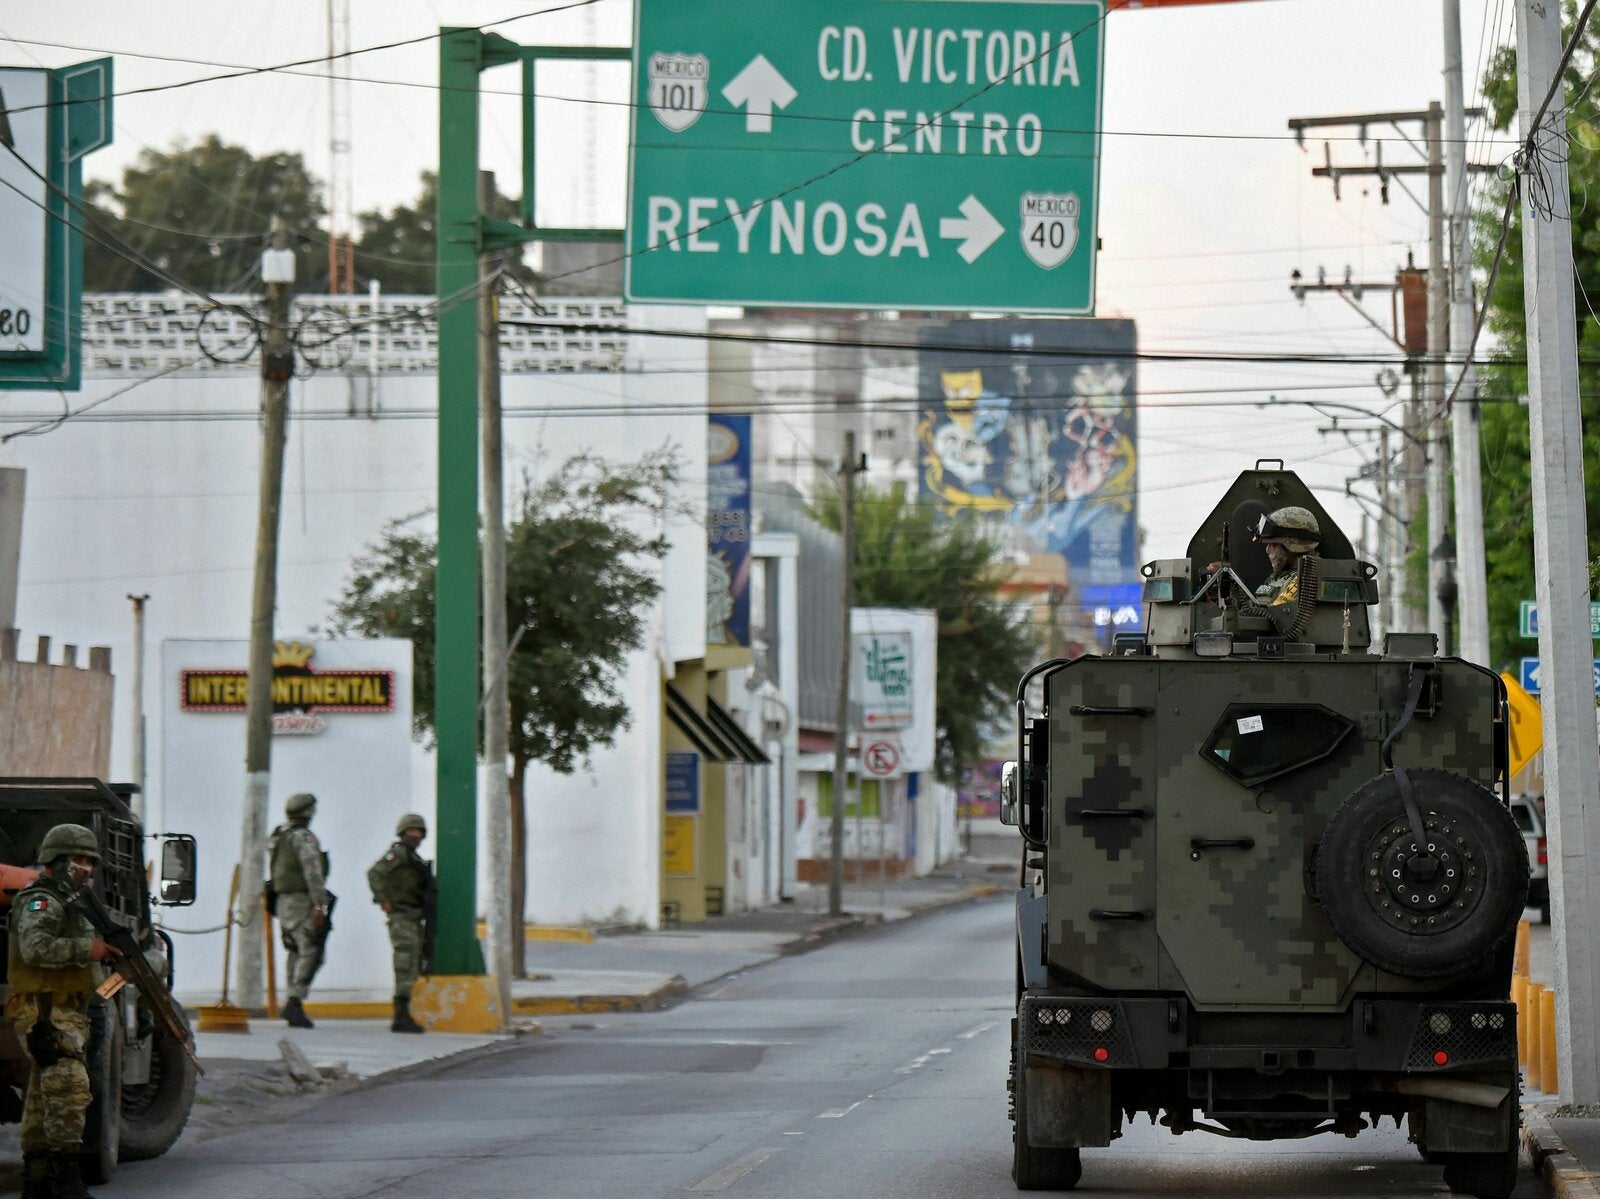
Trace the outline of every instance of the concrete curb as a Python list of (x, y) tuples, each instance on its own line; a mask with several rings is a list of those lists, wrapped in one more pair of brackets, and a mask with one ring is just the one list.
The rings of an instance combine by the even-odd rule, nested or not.
[(652, 990), (638, 994), (560, 996), (534, 996), (512, 997), (513, 1016), (549, 1016), (591, 1013), (653, 1011), (670, 1006), (689, 993), (690, 987), (680, 974)]
[(1600, 1199), (1600, 1186), (1596, 1185), (1594, 1172), (1589, 1170), (1570, 1152), (1539, 1111), (1525, 1108), (1523, 1112), (1522, 1143), (1536, 1174), (1558, 1199)]

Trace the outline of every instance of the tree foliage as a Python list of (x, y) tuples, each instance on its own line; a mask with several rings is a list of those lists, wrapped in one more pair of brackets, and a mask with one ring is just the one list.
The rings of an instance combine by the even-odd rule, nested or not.
[[(856, 498), (855, 602), (860, 606), (927, 608), (938, 613), (936, 724), (937, 728), (937, 777), (953, 785), (984, 756), (986, 733), (1009, 710), (1018, 678), (1035, 662), (1040, 646), (1028, 615), (999, 593), (1009, 574), (1000, 550), (977, 522), (942, 520), (932, 508), (910, 501), (902, 484), (883, 489), (859, 488)], [(841, 501), (837, 492), (815, 496), (812, 509), (829, 528), (840, 529)]]
[[(436, 260), (436, 217), (438, 201), (438, 178), (435, 171), (422, 171), (420, 176), (419, 193), (414, 203), (397, 205), (387, 211), (373, 210), (358, 214), (359, 233), (354, 250), (358, 280), (378, 279), (384, 291), (399, 294), (433, 294), (435, 290)], [(515, 278), (529, 285), (535, 281), (534, 273), (525, 264), (522, 249), (504, 252), (507, 271)], [(492, 215), (500, 220), (519, 220), (519, 201), (497, 190)]]
[[(308, 169), (300, 153), (279, 152), (258, 156), (213, 134), (191, 144), (179, 143), (166, 151), (147, 149), (123, 173), (119, 185), (94, 180), (86, 186), (85, 289), (91, 291), (162, 291), (172, 287), (161, 272), (214, 294), (253, 291), (272, 216), (279, 215), (298, 238), (297, 289), (310, 294), (327, 288), (328, 236), (322, 184)], [(432, 294), (435, 289), (437, 174), (423, 171), (415, 201), (357, 214), (354, 251), (356, 287), (363, 291), (374, 278), (387, 293)], [(535, 281), (519, 250), (506, 253), (509, 272), (526, 284)], [(497, 192), (493, 215), (506, 221), (518, 218), (517, 200)]]
[[(1487, 302), (1486, 332), (1492, 332), (1497, 347), (1481, 377), (1483, 496), (1492, 661), (1503, 666), (1529, 650), (1518, 634), (1518, 603), (1535, 595), (1530, 427), (1527, 408), (1519, 401), (1528, 391), (1521, 204), (1514, 204), (1502, 262)], [(1600, 175), (1600, 99), (1591, 88), (1600, 57), (1600, 36), (1591, 23), (1563, 81), (1569, 106), (1566, 143), (1551, 141), (1545, 152), (1568, 154), (1578, 339), (1589, 543), (1593, 546), (1600, 531), (1600, 316)], [(1516, 54), (1513, 45), (1498, 49), (1485, 76), (1484, 92), (1494, 129), (1517, 132)], [(1487, 273), (1500, 240), (1507, 192), (1502, 184), (1489, 189), (1476, 215), (1476, 254), (1480, 268)], [(1566, 37), (1571, 37), (1573, 6), (1569, 1)]]
[[(610, 743), (627, 722), (627, 708), (617, 688), (626, 654), (643, 644), (646, 616), (661, 587), (649, 562), (666, 550), (661, 534), (648, 528), (667, 500), (678, 470), (673, 456), (662, 450), (631, 464), (613, 465), (586, 454), (571, 458), (541, 482), (526, 478), (507, 525), (507, 626), (516, 641), (508, 672), (512, 717), (509, 745), (513, 760), (542, 762), (561, 773), (571, 772), (592, 750)], [(339, 635), (404, 638), (414, 645), (414, 718), (417, 734), (431, 737), (434, 717), (436, 533), (414, 516), (390, 523), (379, 540), (356, 560), (328, 624)]]
[[(88, 291), (162, 291), (172, 287), (161, 275), (121, 252), (119, 242), (181, 281), (214, 293), (246, 290), (254, 280), (273, 213), (281, 215), (292, 229), (307, 231), (317, 228), (325, 213), (320, 184), (310, 175), (300, 153), (282, 152), (258, 156), (213, 134), (191, 144), (177, 143), (169, 150), (146, 149), (124, 170), (119, 187), (97, 180), (87, 185), (84, 285)], [(320, 273), (312, 249), (301, 249), (298, 278), (326, 277), (325, 252)]]

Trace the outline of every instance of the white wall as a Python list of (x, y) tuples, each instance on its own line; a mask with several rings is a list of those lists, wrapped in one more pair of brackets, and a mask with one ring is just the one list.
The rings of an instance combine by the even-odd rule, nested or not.
[[(381, 912), (371, 901), (364, 873), (394, 839), (394, 822), (413, 807), (410, 745), (412, 646), (400, 640), (315, 641), (314, 670), (353, 669), (395, 671), (395, 710), (387, 713), (327, 713), (325, 730), (315, 735), (274, 737), (269, 829), (284, 822), (283, 804), (288, 795), (307, 790), (319, 798), (312, 827), (330, 858), (329, 889), (339, 896), (326, 963), (314, 984), (319, 989), (383, 990), (392, 983), (388, 941)], [(227, 913), (230, 881), (240, 842), (244, 780), (245, 713), (186, 711), (179, 706), (184, 669), (244, 669), (249, 661), (247, 640), (168, 640), (151, 657), (161, 694), (162, 772), (159, 791), (163, 797), (160, 830), (192, 833), (200, 841), (197, 901), (193, 908), (163, 911), (162, 921), (177, 930), (211, 928), (222, 923)], [(183, 995), (205, 995), (222, 981), (224, 939), (220, 932), (189, 936), (180, 931), (174, 935)], [(281, 998), (284, 984), (282, 945), (274, 944)], [(434, 826), (432, 804), (420, 808)], [(244, 911), (259, 912), (254, 905), (240, 904)]]
[[(70, 407), (98, 406), (50, 431), (0, 445), (0, 464), (28, 469), (18, 619), (25, 639), (39, 632), (79, 644), (110, 644), (118, 680), (112, 773), (124, 779), (132, 765), (130, 593), (148, 593), (146, 707), (153, 817), (161, 816), (158, 646), (167, 638), (244, 638), (248, 633), (259, 464), (258, 381), (248, 374), (174, 375), (143, 382), (125, 377), (89, 377)], [(658, 910), (660, 765), (656, 683), (663, 666), (704, 655), (705, 344), (699, 340), (632, 337), (626, 366), (648, 358), (652, 371), (510, 375), (505, 378), (507, 485), (585, 450), (618, 461), (670, 444), (682, 458), (681, 513), (661, 516), (673, 545), (661, 569), (665, 593), (648, 618), (649, 641), (630, 661), (620, 685), (633, 707), (632, 726), (573, 777), (530, 772), (530, 916), (544, 920), (613, 916), (654, 922)], [(277, 631), (295, 637), (323, 626), (355, 556), (379, 538), (387, 521), (431, 509), (436, 494), (437, 377), (421, 372), (379, 377), (376, 416), (351, 416), (351, 381), (327, 372), (294, 383), (281, 524)], [(405, 806), (432, 811), (435, 778), (431, 757), (413, 746)], [(698, 310), (652, 308), (639, 323), (652, 328), (704, 328)], [(7, 416), (59, 413), (58, 397), (31, 393), (8, 396)], [(203, 848), (211, 857), (236, 855), (237, 830), (231, 828)]]

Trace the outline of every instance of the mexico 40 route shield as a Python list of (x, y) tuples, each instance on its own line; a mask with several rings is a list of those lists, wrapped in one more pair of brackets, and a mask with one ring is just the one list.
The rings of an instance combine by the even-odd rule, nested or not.
[(824, 0), (780, 7), (739, 0), (640, 0), (634, 40), (635, 95), (628, 233), (627, 296), (636, 301), (1088, 313), (1093, 311), (1104, 0), (1051, 0), (1011, 3), (976, 0)]

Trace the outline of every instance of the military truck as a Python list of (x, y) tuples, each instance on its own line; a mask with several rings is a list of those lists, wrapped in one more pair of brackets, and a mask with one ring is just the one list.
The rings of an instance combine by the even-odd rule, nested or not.
[[(128, 803), (135, 789), (88, 778), (0, 778), (0, 856), (7, 888), (17, 888), (23, 867), (33, 866), (40, 841), (49, 829), (61, 823), (78, 823), (94, 830), (103, 855), (92, 885), (113, 923), (127, 930), (170, 995), (174, 958), (172, 939), (152, 923), (152, 905), (181, 906), (195, 901), (195, 844), (192, 837), (170, 834), (147, 835)], [(197, 1070), (191, 1059), (192, 1037), (179, 1007), (174, 1010), (184, 1035), (180, 1041), (131, 982), (108, 999), (94, 997), (89, 1013), (91, 1033), (87, 1062), (93, 1098), (88, 1114), (82, 1157), (83, 1175), (90, 1184), (108, 1181), (118, 1161), (144, 1160), (162, 1155), (181, 1134), (194, 1100)], [(19, 1122), (30, 1066), (9, 1023), (0, 1021), (0, 1123)], [(161, 869), (154, 900), (149, 891), (145, 846), (151, 839), (161, 844)], [(0, 972), (7, 965), (8, 894), (6, 908), (0, 910)], [(0, 1001), (10, 994), (0, 978)]]
[[(1199, 1131), (1256, 1140), (1356, 1133), (1391, 1117), (1456, 1192), (1505, 1199), (1516, 1181), (1520, 1095), (1514, 1006), (1507, 1001), (1515, 929), (1528, 892), (1528, 861), (1509, 811), (1506, 694), (1495, 672), (1437, 652), (1433, 634), (1391, 633), (1375, 647), (1369, 625), (1379, 581), (1301, 479), (1275, 459), (1240, 474), (1179, 557), (1142, 566), (1145, 632), (1117, 637), (1110, 654), (1039, 663), (1018, 685), (1019, 757), (1002, 771), (1002, 819), (1018, 825), (1026, 847), (1016, 909), (1017, 1006), (1012, 1028), (1013, 1177), (1020, 1190), (1073, 1189), (1081, 1175), (1081, 1150), (1110, 1146), (1139, 1113), (1179, 1134)], [(1261, 593), (1273, 569), (1255, 536), (1264, 517), (1290, 506), (1309, 510), (1320, 527), (1320, 546), (1297, 563), (1291, 602), (1273, 604)]]

